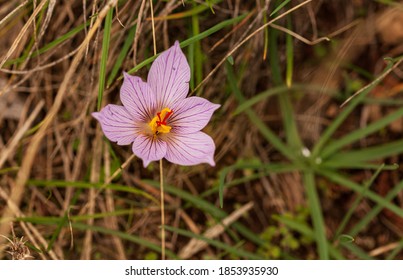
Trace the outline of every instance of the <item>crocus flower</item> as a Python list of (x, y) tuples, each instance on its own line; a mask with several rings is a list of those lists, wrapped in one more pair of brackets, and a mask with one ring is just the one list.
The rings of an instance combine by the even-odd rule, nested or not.
[(159, 56), (153, 63), (149, 72), (147, 82), (143, 82), (141, 78), (124, 73), (124, 80), (120, 92), (120, 98), (123, 106), (109, 104), (99, 112), (95, 112), (91, 115), (100, 122), (103, 132), (109, 140), (115, 142), (119, 145), (127, 145), (132, 144), (133, 153), (143, 160), (144, 168), (151, 162), (164, 158), (173, 163), (181, 165), (194, 165), (202, 163), (207, 163), (214, 167), (214, 157), (215, 145), (211, 137), (201, 131), (208, 123), (213, 113), (220, 105), (214, 104), (203, 98), (197, 97), (190, 97), (186, 98), (189, 90), (190, 68), (185, 56), (176, 40), (174, 45)]

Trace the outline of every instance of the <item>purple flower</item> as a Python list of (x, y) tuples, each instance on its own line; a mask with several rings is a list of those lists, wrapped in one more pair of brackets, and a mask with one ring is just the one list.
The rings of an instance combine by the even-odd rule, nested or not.
[(197, 97), (186, 98), (189, 90), (190, 68), (185, 56), (180, 48), (177, 40), (174, 45), (159, 56), (152, 65), (146, 82), (142, 82), (141, 78), (124, 73), (124, 81), (120, 91), (120, 98), (123, 106), (109, 104), (99, 112), (95, 112), (91, 115), (100, 122), (103, 131), (108, 139), (120, 145), (128, 145), (133, 143), (132, 148), (134, 154), (143, 160), (144, 168), (152, 161), (156, 161), (165, 158), (170, 162), (182, 165), (194, 165), (202, 163), (207, 163), (214, 167), (214, 157), (215, 145), (211, 137), (201, 131), (207, 124), (213, 113), (220, 105), (214, 104), (203, 98)]

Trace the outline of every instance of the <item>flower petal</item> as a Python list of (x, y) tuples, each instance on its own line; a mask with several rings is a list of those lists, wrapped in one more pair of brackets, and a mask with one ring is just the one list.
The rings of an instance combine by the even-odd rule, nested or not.
[(186, 98), (189, 90), (190, 72), (190, 68), (185, 56), (180, 48), (178, 40), (174, 42), (176, 44), (164, 52), (155, 60), (150, 69), (148, 76), (147, 82), (157, 97), (157, 104), (159, 110), (165, 107), (169, 107), (180, 100)]
[(153, 117), (154, 112), (156, 105), (156, 97), (147, 83), (142, 81), (139, 77), (130, 75), (124, 72), (124, 80), (120, 92), (120, 98), (127, 111), (132, 115), (135, 120), (146, 122), (150, 121)]
[(105, 135), (110, 141), (116, 142), (120, 145), (128, 145), (133, 142), (137, 135), (138, 128), (133, 118), (123, 106), (115, 105), (108, 105), (99, 112), (95, 112), (91, 115), (98, 120)]
[(143, 160), (144, 167), (147, 167), (151, 161), (156, 161), (162, 159), (165, 155), (167, 151), (167, 146), (166, 142), (162, 141), (161, 139), (148, 136), (140, 134), (135, 140), (132, 147), (133, 153), (137, 156)]
[(211, 137), (204, 133), (199, 131), (188, 135), (182, 134), (176, 134), (170, 133), (167, 139), (167, 152), (165, 158), (169, 161), (176, 164), (188, 166), (203, 163), (207, 163), (211, 165), (211, 166), (215, 166), (214, 157), (215, 145)]
[(169, 125), (173, 127), (173, 132), (184, 134), (199, 131), (205, 127), (211, 118), (213, 112), (222, 105), (212, 103), (207, 100), (203, 98), (197, 97), (190, 97), (185, 99), (178, 102), (171, 108), (173, 112), (171, 119), (169, 121)]

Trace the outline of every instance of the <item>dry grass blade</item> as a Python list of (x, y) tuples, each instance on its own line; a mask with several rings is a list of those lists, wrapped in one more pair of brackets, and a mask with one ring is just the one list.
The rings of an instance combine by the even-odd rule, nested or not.
[[(20, 203), (26, 182), (30, 175), (31, 170), (39, 145), (45, 134), (46, 130), (61, 107), (65, 95), (66, 95), (68, 86), (85, 52), (86, 47), (102, 22), (108, 12), (117, 2), (117, 0), (110, 0), (104, 8), (100, 12), (94, 25), (90, 30), (74, 59), (61, 84), (53, 104), (37, 133), (33, 137), (25, 154), (23, 163), (17, 175), (17, 178), (15, 186), (12, 190), (10, 198), (18, 207)], [(3, 217), (12, 217), (14, 213), (8, 206), (3, 213)], [(7, 235), (9, 227), (3, 223), (0, 227), (0, 234)], [(5, 60), (2, 65), (4, 64)]]
[(35, 18), (42, 9), (47, 2), (46, 0), (43, 0), (37, 7), (24, 26), (21, 30), (17, 37), (14, 41), (12, 45), (6, 54), (2, 59), (0, 63), (0, 68), (2, 68), (4, 64), (10, 57), (17, 47), (24, 35), (27, 30), (34, 20)]
[[(249, 211), (253, 206), (253, 202), (249, 202), (240, 208), (229, 215), (229, 216), (222, 220), (222, 223), (218, 224), (214, 226), (209, 229), (203, 234), (205, 238), (211, 239), (215, 238), (224, 232), (225, 228), (237, 220), (243, 215)], [(204, 241), (196, 239), (193, 239), (180, 251), (179, 256), (184, 259), (188, 259), (209, 245)]]
[(342, 107), (344, 106), (354, 98), (364, 91), (380, 81), (381, 80), (383, 79), (393, 71), (403, 62), (403, 58), (401, 58), (389, 69), (386, 71), (376, 79), (362, 88), (356, 92), (345, 101), (344, 101), (340, 107)]
[(33, 111), (30, 115), (26, 122), (24, 124), (15, 134), (6, 146), (6, 148), (1, 152), (0, 159), (0, 168), (2, 167), (4, 163), (11, 154), (13, 153), (22, 137), (23, 137), (26, 131), (31, 127), (32, 123), (38, 115), (40, 111), (44, 105), (45, 102), (43, 100), (38, 103)]
[[(48, 244), (45, 239), (35, 227), (30, 223), (20, 222), (20, 224), (29, 239), (36, 248), (40, 248), (40, 247), (36, 240), (40, 242), (44, 248), (48, 248)], [(0, 186), (0, 197), (7, 201), (7, 207), (13, 212), (15, 216), (19, 217), (23, 217), (25, 216), (21, 211), (17, 205), (13, 202), (4, 190)], [(48, 253), (53, 260), (57, 260), (58, 258), (53, 250), (49, 250)], [(10, 229), (8, 222), (11, 220), (3, 219), (3, 225), (6, 225), (10, 231)], [(41, 254), (41, 258), (45, 259), (44, 254)], [(0, 251), (0, 259), (2, 256), (3, 252)], [(5, 236), (7, 235), (0, 234), (0, 236)]]
[(317, 39), (311, 41), (288, 29), (281, 26), (274, 24), (270, 24), (271, 27), (284, 32), (294, 37), (299, 40), (308, 45), (314, 45), (319, 43), (323, 41), (329, 41), (331, 40), (327, 37), (321, 37)]
[(22, 3), (18, 6), (0, 21), (0, 26), (10, 18), (23, 7), (31, 1), (27, 0), (26, 1)]
[(399, 246), (399, 242), (394, 242), (389, 244), (388, 244), (377, 248), (369, 252), (369, 255), (373, 257), (375, 257), (383, 254), (387, 252), (391, 251), (397, 247)]

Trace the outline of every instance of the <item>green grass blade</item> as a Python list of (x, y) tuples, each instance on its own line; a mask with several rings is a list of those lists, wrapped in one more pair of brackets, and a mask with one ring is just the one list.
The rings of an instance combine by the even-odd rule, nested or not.
[(105, 19), (105, 23), (103, 35), (102, 51), (101, 58), (100, 68), (99, 79), (98, 95), (97, 106), (97, 110), (98, 112), (101, 108), (102, 100), (104, 91), (106, 76), (106, 69), (109, 49), (110, 43), (110, 34), (111, 28), (114, 9), (112, 7), (108, 12)]
[(360, 259), (363, 260), (372, 260), (374, 259), (370, 256), (364, 251), (356, 245), (353, 243), (342, 243), (342, 246), (346, 248), (352, 253)]
[(398, 244), (398, 246), (397, 246), (387, 255), (385, 259), (388, 260), (393, 260), (396, 256), (403, 248), (403, 240), (401, 240)]
[[(287, 87), (291, 87), (292, 83), (293, 70), (294, 62), (294, 53), (293, 42), (293, 38), (290, 34), (286, 34), (286, 83)], [(292, 27), (291, 16), (287, 16), (287, 21), (288, 29), (290, 29), (291, 31)]]
[[(159, 253), (161, 253), (161, 249), (160, 244), (155, 244), (143, 238), (141, 238), (135, 235), (115, 230), (110, 229), (103, 227), (79, 223), (72, 223), (72, 227), (75, 229), (82, 230), (84, 231), (89, 230), (93, 232), (96, 232), (108, 235), (116, 236), (122, 239), (132, 242), (150, 249)], [(178, 256), (168, 249), (166, 249), (166, 255), (173, 259), (178, 259)]]
[[(379, 164), (364, 163), (358, 162), (331, 162), (324, 161), (326, 162), (321, 163), (321, 168), (340, 169), (350, 169), (352, 170), (357, 169), (372, 170), (376, 170), (379, 168)], [(399, 164), (392, 164), (390, 165), (386, 165), (381, 169), (384, 170), (396, 170), (399, 168)]]
[(186, 18), (184, 17), (190, 17), (201, 13), (204, 11), (209, 9), (212, 10), (212, 5), (218, 4), (219, 3), (223, 1), (221, 0), (211, 0), (207, 2), (209, 3), (199, 3), (201, 4), (187, 11), (168, 15), (162, 18), (165, 20), (178, 19)]
[(339, 237), (344, 230), (351, 218), (354, 212), (358, 206), (364, 196), (365, 193), (370, 187), (378, 176), (382, 170), (385, 164), (382, 164), (371, 177), (369, 181), (364, 184), (363, 191), (356, 198), (350, 207), (336, 231), (334, 237), (335, 239), (339, 238)]
[[(203, 79), (203, 65), (202, 58), (203, 60), (201, 48), (200, 41), (194, 41), (196, 42), (192, 43), (194, 51), (194, 74), (193, 78), (195, 81), (196, 85), (200, 84)], [(193, 15), (192, 18), (192, 30), (193, 36), (196, 36), (200, 34), (200, 28), (199, 19), (198, 15)], [(202, 92), (199, 89), (198, 92)]]
[[(316, 170), (318, 173), (334, 182), (339, 184), (349, 189), (350, 189), (359, 194), (364, 190), (362, 186), (333, 171), (321, 169)], [(365, 197), (377, 203), (384, 208), (388, 209), (403, 218), (403, 209), (391, 203), (386, 199), (369, 190), (364, 193), (364, 197)]]
[[(349, 232), (348, 234), (354, 236), (355, 236), (363, 229), (381, 212), (384, 207), (382, 205), (378, 204), (377, 204), (359, 221), (355, 224)], [(385, 200), (389, 202), (395, 198), (402, 190), (403, 192), (403, 180), (398, 184), (391, 190), (388, 193), (384, 198)]]
[[(361, 103), (366, 96), (381, 80), (381, 79), (364, 90), (361, 94), (354, 98), (346, 105), (344, 109), (337, 117), (327, 128), (322, 134), (316, 145), (314, 147), (312, 153), (312, 158), (317, 158), (321, 153), (323, 148), (337, 129), (344, 121), (348, 116), (355, 108), (359, 103)], [(388, 65), (383, 72), (384, 73), (388, 71), (394, 64), (388, 61)], [(382, 74), (379, 75), (382, 76)]]
[(292, 87), (288, 87), (284, 85), (277, 86), (273, 88), (269, 89), (257, 94), (256, 95), (240, 104), (239, 105), (233, 114), (236, 115), (244, 111), (254, 105), (272, 96), (279, 95), (287, 92), (294, 93), (292, 92), (305, 91), (317, 91), (321, 90), (321, 87), (315, 85), (295, 84), (294, 84), (290, 86)]
[(327, 160), (328, 164), (336, 163), (334, 164), (350, 163), (348, 164), (368, 162), (369, 161), (382, 159), (391, 156), (402, 153), (403, 151), (403, 140), (399, 140), (397, 141), (391, 142), (384, 144), (376, 146), (364, 148), (359, 150), (346, 152), (341, 152), (334, 155)]
[(159, 205), (159, 201), (148, 193), (141, 190), (132, 186), (127, 186), (116, 184), (109, 184), (105, 185), (105, 187), (103, 183), (91, 183), (79, 181), (72, 181), (50, 180), (27, 180), (27, 184), (36, 186), (49, 187), (61, 187), (65, 188), (70, 187), (84, 189), (97, 188), (99, 189), (104, 186), (105, 189), (109, 189), (115, 191), (120, 191), (134, 194), (139, 195), (152, 201), (157, 205)]
[(307, 195), (310, 208), (311, 219), (312, 219), (314, 230), (314, 236), (316, 241), (318, 253), (320, 259), (325, 260), (329, 259), (329, 255), (326, 236), (325, 224), (323, 218), (322, 211), (317, 191), (316, 189), (315, 178), (313, 173), (309, 171), (305, 171), (303, 174), (305, 190)]
[(210, 189), (209, 192), (215, 192), (218, 188), (220, 203), (220, 207), (223, 208), (223, 196), (224, 190), (226, 186), (230, 185), (230, 183), (226, 183), (225, 180), (228, 173), (238, 170), (246, 170), (244, 169), (253, 170), (262, 170), (263, 172), (259, 174), (254, 174), (258, 176), (249, 176), (246, 178), (241, 178), (239, 182), (245, 182), (254, 179), (260, 178), (269, 174), (291, 172), (299, 169), (298, 167), (288, 164), (235, 164), (235, 165), (224, 167), (219, 173), (219, 183), (217, 188)]
[(0, 175), (6, 174), (9, 173), (17, 172), (19, 169), (19, 167), (17, 166), (12, 166), (14, 167), (9, 167), (1, 169), (0, 170)]
[(340, 150), (343, 147), (354, 142), (364, 138), (370, 134), (378, 131), (397, 119), (403, 117), (403, 108), (397, 110), (385, 117), (373, 123), (372, 123), (365, 127), (354, 131), (354, 132), (350, 133), (342, 138), (335, 141), (326, 146), (321, 154), (322, 158), (326, 158)]
[(270, 15), (270, 17), (274, 15), (275, 14), (280, 10), (292, 0), (286, 0), (284, 1), (274, 9), (274, 10)]
[(269, 61), (271, 72), (271, 79), (272, 79), (275, 86), (278, 86), (283, 84), (283, 80), (282, 79), (280, 63), (278, 49), (278, 37), (279, 33), (278, 30), (271, 28), (269, 31)]
[(122, 47), (121, 51), (118, 56), (114, 65), (109, 75), (107, 82), (107, 86), (108, 88), (112, 84), (115, 79), (124, 60), (126, 59), (128, 51), (129, 51), (133, 43), (134, 38), (136, 31), (136, 25), (133, 25), (129, 30), (126, 38)]
[[(90, 219), (103, 219), (109, 217), (125, 216), (132, 214), (141, 214), (146, 212), (147, 210), (140, 208), (132, 208), (128, 209), (122, 209), (108, 212), (104, 212), (96, 213), (89, 215), (79, 215), (73, 216), (75, 215), (69, 217), (70, 221), (75, 222), (87, 221)], [(65, 224), (65, 217), (56, 216), (58, 217), (50, 216), (26, 216), (22, 217), (16, 218), (17, 221), (29, 222), (31, 223), (45, 225), (53, 225), (57, 226), (62, 223)]]
[(40, 24), (41, 25), (44, 18), (45, 11), (48, 7), (49, 1), (47, 1), (47, 2), (37, 16), (36, 24), (34, 25), (35, 27), (34, 33), (36, 33), (32, 36), (30, 36), (30, 39), (28, 43), (23, 52), (22, 57), (28, 58), (29, 55), (33, 53), (32, 47), (33, 48), (36, 42), (36, 37), (38, 36), (40, 28)]
[(263, 257), (259, 255), (254, 254), (232, 246), (219, 241), (207, 238), (202, 235), (199, 235), (186, 230), (181, 229), (169, 226), (165, 226), (165, 230), (166, 229), (175, 233), (191, 238), (193, 238), (204, 241), (210, 245), (223, 250), (238, 257), (247, 259), (256, 260), (263, 259)]
[[(289, 91), (286, 91), (279, 95), (278, 99), (284, 127), (287, 142), (293, 153), (299, 155), (302, 147), (302, 143), (299, 136), (294, 118), (294, 111), (291, 104)], [(278, 46), (279, 32), (275, 29), (271, 29), (269, 34), (270, 36), (270, 48), (269, 53), (270, 59), (269, 63), (271, 68), (272, 78), (274, 85), (277, 86), (283, 85), (283, 80), (281, 74), (282, 73), (280, 59), (279, 61)], [(286, 47), (288, 49), (287, 56), (287, 64), (289, 61), (288, 56), (293, 56), (292, 51), (292, 40), (291, 44), (287, 44)], [(291, 47), (291, 53), (289, 53), (290, 49)]]
[(190, 44), (188, 48), (188, 54), (187, 56), (189, 64), (190, 70), (192, 74), (189, 85), (190, 85), (190, 90), (193, 91), (195, 87), (195, 66), (195, 44)]
[[(89, 26), (90, 22), (91, 21), (89, 21), (84, 24), (82, 24), (72, 29), (63, 35), (51, 42), (47, 44), (41, 48), (37, 51), (32, 53), (31, 58), (33, 58), (46, 52), (58, 46), (67, 40), (73, 37), (81, 31), (87, 26)], [(4, 66), (8, 66), (25, 61), (27, 58), (27, 54), (26, 54), (14, 59), (11, 59), (5, 62)]]
[[(295, 154), (277, 137), (275, 133), (270, 130), (256, 114), (256, 113), (249, 109), (245, 111), (250, 120), (252, 124), (254, 124), (267, 141), (270, 143), (279, 151), (286, 157), (291, 160), (295, 159)], [(242, 93), (239, 89), (236, 81), (232, 66), (228, 62), (226, 63), (227, 77), (228, 81), (231, 88), (236, 98), (241, 105), (245, 99)]]

